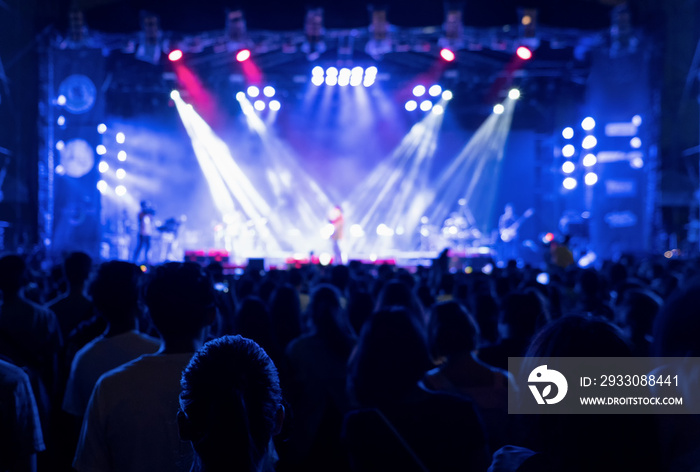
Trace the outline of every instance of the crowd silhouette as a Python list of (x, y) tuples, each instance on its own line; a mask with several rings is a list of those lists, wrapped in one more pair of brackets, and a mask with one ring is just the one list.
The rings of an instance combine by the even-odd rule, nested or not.
[(358, 263), (229, 273), (218, 263), (169, 262), (144, 269), (122, 260), (97, 263), (84, 253), (70, 253), (58, 268), (46, 273), (15, 253), (0, 258), (0, 471), (329, 471), (642, 471), (700, 471), (700, 423), (694, 415), (508, 415), (508, 394), (514, 392), (512, 373), (508, 373), (508, 357), (700, 357), (700, 277), (693, 261), (627, 257), (591, 269), (551, 266), (548, 285), (537, 282), (541, 269), (510, 264), (487, 273), (454, 271), (440, 258), (428, 267), (405, 268)]

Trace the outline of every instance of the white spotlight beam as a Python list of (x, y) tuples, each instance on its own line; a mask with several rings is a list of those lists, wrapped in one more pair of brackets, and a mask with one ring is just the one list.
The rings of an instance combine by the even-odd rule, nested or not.
[[(218, 137), (204, 120), (194, 111), (192, 107), (181, 102), (177, 109), (186, 111), (181, 116), (192, 141), (193, 148), (208, 181), (215, 203), (224, 216), (231, 214), (237, 210), (233, 202), (234, 197), (242, 211), (253, 224), (259, 237), (263, 240), (268, 251), (279, 251), (280, 247), (278, 242), (266, 227), (270, 211), (270, 207), (258, 193), (245, 175), (235, 162), (226, 144)], [(176, 105), (179, 100), (175, 99)]]
[(499, 115), (491, 114), (478, 129), (459, 154), (438, 178), (435, 188), (441, 193), (428, 213), (431, 224), (440, 225), (446, 219), (458, 200), (464, 197), (468, 207), (475, 215), (480, 230), (486, 231), (488, 222), (498, 187), (498, 177), (506, 143), (512, 120), (516, 100), (509, 99), (504, 102), (504, 113)]
[(221, 214), (224, 215), (232, 213), (235, 208), (233, 201), (223, 181), (206, 149), (199, 140), (192, 122), (192, 115), (193, 111), (178, 95), (173, 98), (184, 126), (191, 140), (195, 155), (206, 179), (214, 203)]
[(410, 234), (418, 224), (424, 208), (430, 203), (431, 197), (427, 184), (427, 177), (430, 173), (431, 159), (434, 154), (443, 116), (429, 112), (422, 121), (414, 125), (388, 159), (381, 163), (370, 175), (365, 184), (352, 194), (347, 204), (352, 210), (351, 215), (362, 215), (359, 223), (365, 230), (367, 236), (363, 241), (358, 241), (356, 246), (362, 245), (365, 252), (381, 252), (386, 246), (388, 237), (376, 236), (374, 229), (383, 223), (393, 230), (400, 226), (404, 229), (404, 234)]

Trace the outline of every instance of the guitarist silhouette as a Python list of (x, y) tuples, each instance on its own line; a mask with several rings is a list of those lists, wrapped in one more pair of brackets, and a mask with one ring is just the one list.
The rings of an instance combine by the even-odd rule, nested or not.
[(502, 243), (501, 257), (505, 260), (516, 259), (518, 254), (518, 243), (517, 241), (519, 229), (523, 222), (534, 214), (534, 210), (530, 208), (524, 212), (522, 216), (518, 217), (515, 216), (513, 205), (509, 203), (505, 205), (504, 212), (499, 219), (498, 227), (500, 240)]

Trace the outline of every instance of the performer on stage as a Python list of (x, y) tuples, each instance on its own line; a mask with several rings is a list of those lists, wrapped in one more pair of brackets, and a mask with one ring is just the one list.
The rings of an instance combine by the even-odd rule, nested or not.
[(500, 216), (498, 225), (499, 235), (500, 256), (503, 262), (507, 262), (510, 260), (517, 260), (519, 253), (519, 226), (535, 212), (532, 208), (528, 209), (522, 216), (518, 217), (515, 216), (513, 205), (509, 203), (505, 205), (504, 213)]
[(145, 264), (149, 265), (149, 254), (151, 242), (151, 238), (153, 229), (153, 218), (155, 211), (147, 201), (144, 200), (140, 202), (141, 210), (138, 214), (138, 227), (137, 242), (133, 257), (133, 262), (138, 263), (142, 250), (144, 253)]
[(344, 217), (340, 206), (336, 205), (331, 211), (329, 215), (329, 220), (334, 228), (331, 238), (333, 242), (334, 262), (336, 264), (343, 264), (342, 254), (339, 242), (343, 239)]

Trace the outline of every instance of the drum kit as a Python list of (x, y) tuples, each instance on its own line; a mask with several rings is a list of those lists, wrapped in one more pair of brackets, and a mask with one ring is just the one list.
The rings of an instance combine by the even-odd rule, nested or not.
[(465, 204), (460, 199), (460, 210), (452, 213), (446, 218), (441, 226), (431, 225), (425, 216), (420, 227), (421, 241), (421, 249), (430, 251), (441, 250), (448, 247), (457, 250), (461, 250), (472, 247), (477, 247), (490, 246), (494, 244), (494, 240), (493, 236), (482, 233), (477, 227), (473, 216)]

